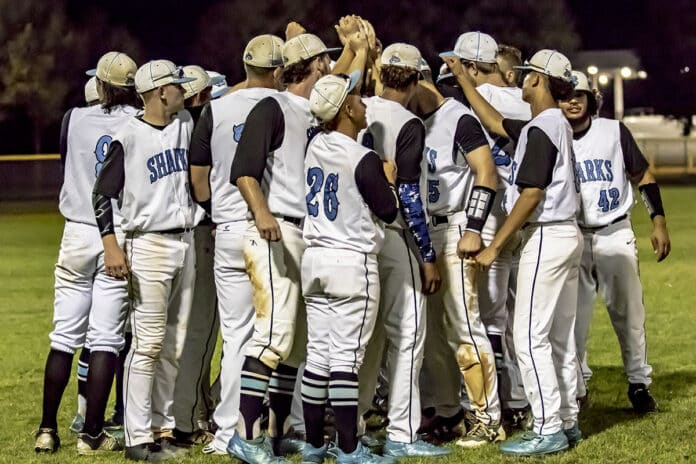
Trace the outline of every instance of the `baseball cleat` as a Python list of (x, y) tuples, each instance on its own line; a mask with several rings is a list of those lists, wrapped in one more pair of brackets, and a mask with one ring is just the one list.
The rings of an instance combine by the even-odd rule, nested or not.
[(417, 456), (426, 457), (433, 457), (444, 456), (450, 454), (450, 450), (446, 448), (437, 446), (426, 442), (421, 439), (418, 439), (412, 443), (408, 443), (393, 441), (388, 438), (385, 443), (383, 455), (396, 458), (417, 457)]
[(72, 422), (69, 428), (72, 432), (77, 433), (81, 433), (83, 429), (84, 425), (84, 418), (81, 414), (76, 414), (72, 421)]
[(125, 458), (134, 461), (138, 461), (159, 462), (176, 459), (177, 457), (171, 454), (163, 452), (159, 444), (155, 443), (146, 443), (125, 448)]
[(287, 435), (279, 439), (273, 439), (274, 449), (274, 453), (279, 456), (285, 456), (302, 453), (306, 443), (299, 435)]
[(211, 442), (204, 446), (202, 450), (203, 454), (210, 455), (226, 455), (228, 454), (226, 450), (216, 447), (214, 442)]
[(491, 443), (493, 443), (505, 440), (506, 436), (505, 432), (500, 423), (498, 423), (487, 425), (481, 422), (478, 422), (472, 426), (464, 436), (456, 442), (457, 445), (466, 448), (476, 448)]
[(199, 429), (193, 432), (184, 432), (174, 428), (175, 445), (181, 447), (189, 447), (197, 445), (206, 445), (214, 439), (214, 435), (204, 430)]
[(501, 445), (500, 450), (505, 454), (517, 456), (540, 456), (557, 453), (569, 449), (569, 444), (566, 435), (562, 430), (556, 433), (548, 435), (541, 435), (535, 432), (526, 432), (515, 439), (508, 440)]
[(55, 429), (49, 428), (40, 428), (35, 434), (35, 451), (38, 453), (53, 453), (57, 451), (60, 446), (60, 440)]
[(356, 449), (350, 453), (344, 453), (340, 448), (336, 448), (336, 464), (391, 464), (397, 462), (394, 458), (386, 456), (381, 456), (373, 453), (366, 447), (362, 443), (358, 442)]
[(271, 448), (263, 435), (254, 439), (248, 440), (242, 439), (236, 431), (228, 443), (227, 450), (228, 454), (240, 460), (249, 464), (287, 464), (290, 462), (282, 458), (280, 458), (273, 455)]
[(521, 408), (512, 408), (503, 410), (503, 425), (510, 431), (515, 430), (530, 431), (533, 427), (534, 418), (530, 406), (528, 406)]
[(563, 431), (568, 439), (569, 447), (572, 448), (576, 446), (584, 439), (578, 425), (578, 422), (576, 421), (571, 428), (564, 429)]
[(302, 464), (322, 464), (327, 454), (328, 444), (325, 444), (321, 447), (317, 448), (309, 443), (304, 443), (302, 451), (302, 461), (301, 459)]
[(167, 437), (162, 437), (156, 440), (156, 443), (160, 445), (162, 453), (170, 455), (177, 458), (184, 456), (188, 454), (188, 449), (182, 446), (177, 446), (176, 439), (173, 437), (165, 436)]
[(102, 431), (97, 437), (93, 437), (85, 433), (78, 434), (77, 443), (77, 451), (79, 455), (92, 455), (106, 452), (110, 452), (123, 450), (123, 442), (119, 441), (118, 438), (106, 431)]
[(645, 384), (629, 384), (628, 396), (630, 401), (635, 412), (641, 414), (645, 414), (658, 411), (658, 406), (656, 401)]

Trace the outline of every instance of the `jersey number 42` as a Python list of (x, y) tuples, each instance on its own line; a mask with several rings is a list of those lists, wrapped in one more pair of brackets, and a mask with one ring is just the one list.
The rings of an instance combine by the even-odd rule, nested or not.
[(307, 184), (310, 188), (309, 192), (306, 196), (307, 211), (310, 216), (315, 217), (319, 216), (319, 200), (314, 200), (318, 193), (323, 189), (324, 191), (323, 195), (322, 208), (326, 218), (333, 222), (336, 218), (338, 213), (339, 202), (337, 196), (339, 178), (338, 174), (330, 173), (326, 176), (321, 168), (317, 167), (310, 167), (307, 172)]

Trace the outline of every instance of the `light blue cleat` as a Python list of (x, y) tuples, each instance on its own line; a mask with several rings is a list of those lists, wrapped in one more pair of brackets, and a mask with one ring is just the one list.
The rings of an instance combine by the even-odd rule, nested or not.
[(72, 432), (77, 433), (81, 433), (83, 429), (84, 425), (84, 418), (81, 414), (76, 414), (69, 428)]
[(391, 457), (374, 454), (365, 446), (359, 441), (356, 449), (350, 453), (345, 453), (339, 448), (336, 449), (336, 464), (392, 464), (397, 463), (395, 459)]
[(435, 457), (450, 455), (450, 450), (447, 448), (436, 446), (419, 439), (411, 443), (398, 442), (387, 439), (384, 446), (383, 455), (396, 458), (409, 457)]
[(274, 456), (270, 446), (267, 442), (265, 436), (261, 436), (255, 439), (249, 440), (242, 439), (236, 431), (227, 446), (227, 453), (240, 460), (249, 464), (287, 464), (290, 462), (285, 459)]
[(324, 460), (327, 455), (329, 445), (325, 443), (322, 447), (318, 448), (315, 447), (309, 443), (304, 443), (302, 451), (302, 464), (321, 464)]
[(570, 449), (576, 446), (584, 439), (578, 425), (578, 422), (576, 421), (571, 428), (565, 429), (563, 431), (567, 438)]
[(539, 456), (556, 453), (567, 450), (569, 447), (568, 439), (563, 431), (548, 435), (541, 435), (534, 432), (527, 432), (516, 438), (503, 443), (500, 448), (504, 454), (519, 456)]

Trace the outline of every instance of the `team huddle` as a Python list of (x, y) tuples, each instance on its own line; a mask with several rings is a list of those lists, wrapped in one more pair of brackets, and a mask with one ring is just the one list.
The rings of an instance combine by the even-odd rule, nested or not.
[[(300, 454), (304, 463), (387, 463), (414, 456), (439, 457), (451, 453), (447, 441), (468, 449), (500, 442), (502, 453), (519, 456), (545, 455), (570, 449), (583, 440), (577, 414), (588, 399), (587, 335), (597, 291), (603, 295), (620, 344), (631, 407), (642, 414), (658, 410), (649, 390), (652, 367), (647, 363), (642, 292), (630, 212), (634, 204), (632, 183), (636, 183), (653, 222), (652, 244), (659, 262), (669, 255), (670, 245), (659, 188), (630, 132), (621, 122), (597, 117), (601, 98), (561, 52), (544, 49), (522, 63), (520, 51), (480, 32), (463, 32), (435, 75), (416, 47), (400, 42), (383, 47), (369, 21), (350, 15), (335, 25), (341, 48), (330, 48), (295, 22), (288, 25), (285, 41), (271, 34), (251, 38), (242, 56), (247, 79), (229, 88), (223, 76), (195, 65), (180, 67), (165, 59), (138, 65), (123, 52), (103, 54), (85, 89), (86, 107), (73, 108), (64, 116), (60, 144), (64, 175), (59, 208), (66, 220), (55, 276), (54, 328), (45, 371), (42, 420), (35, 438), (36, 452), (55, 452), (59, 447), (57, 413), (78, 349), (78, 410), (72, 425), (80, 455), (125, 451), (126, 458), (146, 462), (181, 458), (201, 443), (205, 454), (227, 454), (250, 464), (285, 463), (287, 455)], [(210, 385), (211, 361), (219, 332), (223, 342), (219, 378)], [(112, 418), (104, 420), (114, 377), (117, 402)], [(374, 414), (381, 415), (386, 437), (372, 432)]]

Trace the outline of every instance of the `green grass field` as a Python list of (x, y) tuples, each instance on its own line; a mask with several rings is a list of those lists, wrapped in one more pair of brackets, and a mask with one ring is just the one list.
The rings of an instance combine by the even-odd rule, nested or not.
[[(692, 210), (696, 192), (695, 187), (674, 187), (663, 189), (672, 243), (672, 253), (665, 263), (656, 264), (649, 243), (649, 220), (642, 204), (636, 207), (634, 223), (639, 247), (647, 313), (649, 359), (654, 368), (654, 382), (651, 388), (660, 405), (660, 413), (638, 418), (630, 410), (617, 342), (604, 308), (597, 304), (590, 341), (590, 362), (595, 374), (590, 384), (591, 400), (589, 408), (582, 413), (580, 425), (587, 439), (574, 450), (545, 460), (549, 463), (684, 463), (696, 458), (696, 323), (696, 211)], [(72, 380), (66, 391), (59, 418), (62, 447), (57, 454), (38, 456), (34, 454), (32, 432), (40, 421), (43, 368), (49, 345), (47, 336), (52, 326), (53, 272), (62, 231), (63, 219), (46, 204), (0, 204), (0, 359), (1, 374), (0, 380), (0, 463), (126, 462), (120, 454), (97, 459), (78, 457), (75, 450), (75, 438), (67, 429), (76, 408), (76, 382)], [(515, 462), (500, 455), (495, 447), (472, 451), (463, 451), (452, 444), (453, 454), (440, 463)], [(226, 462), (231, 459), (225, 456), (207, 457), (195, 448), (185, 463)]]

